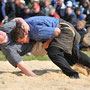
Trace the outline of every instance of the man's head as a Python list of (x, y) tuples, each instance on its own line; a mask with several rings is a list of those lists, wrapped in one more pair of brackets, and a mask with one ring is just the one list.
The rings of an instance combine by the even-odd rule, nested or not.
[(80, 15), (81, 13), (81, 9), (82, 8), (78, 7), (75, 9), (76, 15)]
[(26, 14), (30, 13), (30, 8), (27, 6), (24, 7), (24, 11)]
[(57, 5), (62, 5), (64, 1), (65, 0), (56, 0)]
[(71, 7), (67, 7), (66, 11), (68, 15), (72, 14), (72, 8)]
[(35, 3), (37, 4), (34, 4), (33, 8), (34, 12), (35, 13), (39, 13), (40, 12), (40, 8), (39, 4)]
[(29, 37), (27, 33), (25, 33), (25, 32), (22, 28), (21, 26), (17, 26), (11, 31), (10, 35), (11, 33), (11, 37), (14, 42), (18, 42), (22, 44), (27, 43), (29, 43)]
[(79, 21), (77, 22), (77, 26), (78, 30), (80, 30), (84, 28), (86, 23), (86, 21), (84, 20)]
[(50, 0), (45, 0), (45, 2), (44, 2), (46, 7), (49, 7), (50, 5)]
[(0, 31), (0, 44), (3, 44), (8, 42), (8, 37), (6, 33), (2, 31)]
[(52, 6), (49, 10), (49, 15), (54, 15), (55, 13), (55, 8), (53, 7)]

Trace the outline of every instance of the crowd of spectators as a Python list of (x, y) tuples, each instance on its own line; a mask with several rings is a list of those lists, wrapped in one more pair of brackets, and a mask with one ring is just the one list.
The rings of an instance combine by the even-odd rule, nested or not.
[[(84, 36), (87, 34), (87, 30), (90, 26), (90, 0), (0, 0), (0, 26), (16, 17), (20, 17), (24, 19), (29, 18), (27, 17), (40, 16), (47, 16), (61, 18), (67, 21), (72, 24), (73, 24), (73, 25), (79, 33), (81, 36), (81, 41), (79, 45), (78, 44), (78, 48), (82, 49), (80, 48), (82, 47), (86, 47), (86, 46), (82, 44)], [(88, 47), (90, 46), (89, 44)]]

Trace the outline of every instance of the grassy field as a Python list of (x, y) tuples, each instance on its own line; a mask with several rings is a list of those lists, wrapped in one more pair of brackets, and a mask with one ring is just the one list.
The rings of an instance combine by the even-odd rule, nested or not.
[[(27, 56), (29, 55), (24, 55), (23, 57), (22, 55), (22, 59), (25, 61), (34, 60), (49, 60), (48, 56), (46, 55), (42, 57), (38, 56), (40, 57), (31, 56), (33, 55)], [(0, 52), (0, 61), (7, 61), (7, 60), (3, 54), (4, 53)]]
[[(34, 60), (50, 60), (47, 55), (46, 55), (42, 57), (38, 56), (40, 57), (36, 57), (31, 55), (30, 56), (25, 55), (21, 57), (23, 58), (22, 59), (25, 61)], [(6, 61), (7, 60), (3, 54), (2, 53), (1, 51), (0, 54), (0, 61)], [(86, 51), (88, 52), (83, 52), (86, 53), (90, 58), (90, 51)]]

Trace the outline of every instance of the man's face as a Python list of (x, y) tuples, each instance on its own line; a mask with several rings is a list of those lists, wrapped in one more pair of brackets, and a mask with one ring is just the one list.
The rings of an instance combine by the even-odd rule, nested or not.
[(50, 9), (49, 13), (50, 15), (54, 15), (55, 14), (55, 10), (54, 9)]
[(72, 9), (71, 8), (67, 8), (66, 11), (69, 16), (72, 12)]
[(62, 5), (63, 1), (62, 3), (62, 0), (56, 0), (57, 5)]
[(40, 12), (40, 8), (35, 8), (34, 11), (34, 13), (36, 13)]
[(49, 1), (46, 0), (45, 2), (45, 6), (48, 7), (50, 5)]
[(76, 11), (76, 14), (79, 15), (80, 15), (81, 11)]
[(28, 34), (25, 34), (24, 38), (20, 38), (16, 41), (22, 44), (27, 43), (29, 43), (29, 38)]
[(0, 44), (3, 44), (8, 42), (8, 37), (5, 32), (1, 31), (0, 32)]
[(79, 31), (80, 30), (83, 28), (82, 25), (77, 23), (77, 27)]

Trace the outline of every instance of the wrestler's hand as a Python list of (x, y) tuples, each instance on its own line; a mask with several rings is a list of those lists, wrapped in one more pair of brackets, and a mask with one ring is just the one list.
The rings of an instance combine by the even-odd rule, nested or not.
[(38, 76), (34, 73), (32, 72), (31, 71), (30, 76), (34, 77)]
[(25, 75), (34, 77), (37, 76), (37, 75), (28, 68), (23, 61), (20, 61), (17, 65), (17, 66)]
[(30, 31), (29, 25), (25, 22), (22, 24), (22, 28), (28, 35), (28, 31)]
[(47, 49), (49, 47), (49, 43), (46, 42), (42, 44), (42, 48)]
[(12, 20), (22, 25), (22, 29), (25, 30), (25, 31), (27, 34), (30, 29), (29, 25), (23, 20), (25, 19), (19, 18), (15, 18)]
[(49, 45), (53, 39), (54, 38), (50, 39), (44, 43), (43, 43), (42, 47), (45, 49), (46, 49), (50, 46)]

